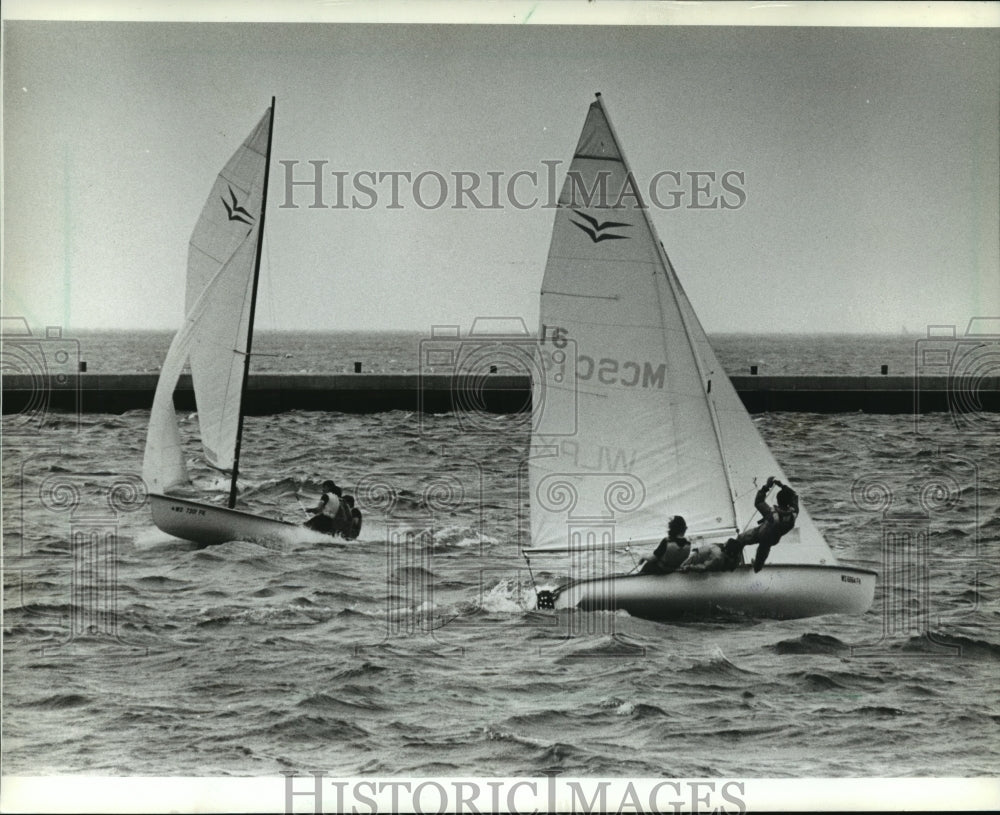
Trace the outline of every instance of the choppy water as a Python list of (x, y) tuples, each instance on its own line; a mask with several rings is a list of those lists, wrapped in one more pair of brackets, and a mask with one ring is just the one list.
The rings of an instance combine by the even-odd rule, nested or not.
[[(1000, 767), (998, 540), (1000, 536), (1000, 416), (980, 416), (959, 430), (946, 415), (908, 416), (765, 414), (754, 419), (840, 558), (881, 572), (875, 604), (866, 615), (777, 622), (739, 618), (659, 624), (616, 614), (561, 615), (532, 610), (531, 583), (516, 550), (527, 501), (520, 476), (529, 438), (523, 417), (408, 414), (347, 415), (299, 412), (247, 419), (243, 495), (251, 509), (298, 517), (330, 474), (361, 497), (367, 523), (359, 542), (328, 546), (310, 533), (284, 544), (231, 543), (199, 551), (161, 534), (128, 492), (139, 472), (148, 412), (61, 418), (29, 434), (10, 416), (3, 420), (4, 632), (3, 760), (6, 774), (263, 775), (289, 770), (347, 775), (513, 776), (555, 771), (571, 776), (993, 776)], [(557, 581), (559, 564), (532, 563), (540, 583)], [(212, 472), (195, 471), (200, 487), (219, 486)]]

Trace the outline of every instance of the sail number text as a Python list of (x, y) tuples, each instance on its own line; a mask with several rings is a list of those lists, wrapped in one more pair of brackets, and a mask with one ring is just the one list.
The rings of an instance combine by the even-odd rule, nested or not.
[[(648, 361), (624, 361), (606, 357), (598, 359), (579, 352), (576, 356), (576, 380), (583, 382), (594, 380), (605, 385), (621, 385), (625, 387), (637, 387), (662, 389), (665, 383), (666, 371), (665, 363), (654, 364)], [(570, 342), (567, 328), (556, 326), (543, 325), (540, 338), (540, 345), (544, 346), (549, 342), (554, 348), (565, 349)]]
[(186, 507), (173, 505), (171, 508), (172, 512), (182, 513), (190, 515), (198, 515), (202, 516), (206, 515), (206, 510), (193, 507)]

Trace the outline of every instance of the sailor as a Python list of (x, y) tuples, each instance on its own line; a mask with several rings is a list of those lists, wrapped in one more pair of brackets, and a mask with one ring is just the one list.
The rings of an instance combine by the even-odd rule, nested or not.
[(731, 539), (724, 544), (713, 543), (699, 546), (693, 549), (688, 557), (679, 567), (679, 571), (683, 572), (694, 571), (732, 571), (740, 564), (742, 547), (735, 539)]
[(325, 480), (322, 486), (323, 493), (317, 506), (307, 510), (314, 515), (303, 524), (308, 528), (325, 534), (334, 535), (337, 531), (336, 520), (341, 508), (341, 501), (342, 489), (331, 480)]
[(346, 509), (349, 515), (349, 520), (342, 532), (345, 539), (350, 540), (354, 540), (359, 536), (363, 520), (361, 511), (356, 506), (354, 495), (343, 495), (343, 508)]
[[(753, 565), (754, 572), (759, 572), (763, 567), (772, 546), (776, 545), (783, 536), (794, 527), (799, 510), (798, 496), (793, 489), (770, 476), (764, 486), (759, 489), (755, 497), (755, 506), (762, 516), (756, 527), (742, 533), (730, 541), (739, 545), (740, 549), (749, 545), (758, 545)], [(780, 487), (776, 497), (776, 505), (772, 507), (766, 503), (768, 492), (776, 485)]]
[(668, 521), (668, 535), (661, 541), (651, 557), (642, 562), (640, 574), (668, 574), (677, 570), (689, 555), (691, 544), (684, 536), (687, 528), (685, 519), (679, 515), (675, 515)]

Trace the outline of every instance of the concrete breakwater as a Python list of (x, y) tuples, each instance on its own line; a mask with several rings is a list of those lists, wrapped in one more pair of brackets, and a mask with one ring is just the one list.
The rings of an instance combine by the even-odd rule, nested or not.
[[(245, 408), (247, 414), (262, 415), (297, 409), (362, 413), (398, 410), (435, 412), (464, 411), (515, 413), (531, 409), (531, 383), (526, 375), (492, 374), (471, 377), (451, 374), (307, 374), (259, 373), (249, 377)], [(936, 376), (733, 376), (730, 380), (750, 413), (777, 411), (901, 413), (1000, 411), (1000, 377), (994, 376), (973, 380)], [(43, 410), (95, 413), (115, 413), (151, 407), (158, 374), (120, 374), (80, 373), (52, 375), (10, 374), (2, 376), (3, 414), (12, 414)], [(190, 375), (183, 375), (174, 394), (175, 406), (182, 410), (196, 410)]]

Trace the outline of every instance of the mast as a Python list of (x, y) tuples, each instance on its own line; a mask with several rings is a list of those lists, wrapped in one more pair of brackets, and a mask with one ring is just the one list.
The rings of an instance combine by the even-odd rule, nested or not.
[[(710, 381), (706, 389), (706, 375), (700, 356), (694, 343), (688, 321), (681, 304), (681, 299), (677, 290), (678, 283), (672, 265), (660, 240), (650, 217), (648, 209), (640, 198), (640, 209), (648, 229), (653, 237), (657, 252), (664, 267), (664, 274), (674, 298), (678, 303), (678, 310), (688, 344), (702, 383), (702, 393), (707, 406), (713, 429), (731, 502), (733, 524), (738, 530), (739, 524), (736, 516), (735, 497), (727, 460), (713, 400), (710, 394)], [(600, 106), (617, 148), (624, 161), (624, 153), (613, 124), (607, 113), (602, 95), (598, 92), (595, 100)], [(626, 161), (626, 169), (631, 174), (631, 168)]]
[(228, 501), (228, 508), (235, 508), (237, 493), (237, 484), (244, 418), (244, 404), (248, 383), (260, 266), (261, 262), (272, 143), (274, 120), (275, 98), (272, 96), (267, 148), (265, 160), (260, 218), (250, 305), (248, 320), (246, 347), (244, 354), (244, 366), (241, 389), (230, 493)]

